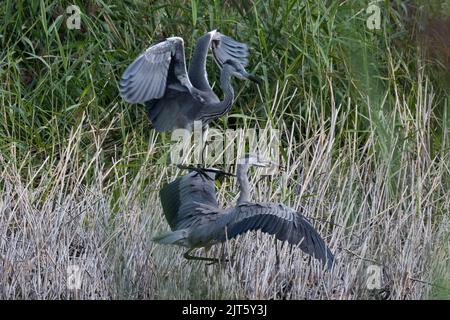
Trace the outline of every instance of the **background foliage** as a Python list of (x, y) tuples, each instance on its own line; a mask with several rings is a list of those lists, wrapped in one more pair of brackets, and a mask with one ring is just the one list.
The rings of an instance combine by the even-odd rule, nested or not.
[[(152, 216), (161, 219), (159, 211), (148, 213), (145, 208), (158, 208), (157, 192), (162, 182), (172, 179), (177, 171), (169, 167), (168, 158), (170, 134), (155, 134), (149, 125), (142, 106), (127, 105), (118, 95), (118, 82), (125, 67), (150, 44), (162, 38), (176, 35), (184, 38), (188, 58), (198, 37), (211, 29), (217, 29), (249, 45), (251, 54), (249, 69), (265, 80), (259, 87), (235, 80), (236, 103), (229, 115), (217, 120), (212, 126), (219, 128), (246, 128), (270, 125), (283, 130), (282, 151), (283, 161), (293, 168), (287, 183), (275, 199), (298, 205), (305, 202), (311, 204), (311, 215), (329, 221), (340, 221), (352, 230), (355, 223), (383, 212), (401, 219), (401, 212), (415, 210), (419, 219), (431, 220), (427, 243), (435, 243), (435, 256), (448, 265), (448, 218), (450, 175), (449, 137), (450, 117), (450, 16), (449, 1), (381, 1), (381, 30), (369, 30), (366, 26), (366, 1), (303, 1), (297, 0), (247, 1), (87, 1), (5, 0), (0, 7), (0, 165), (4, 224), (1, 250), (4, 271), (15, 232), (28, 232), (21, 227), (11, 227), (12, 219), (20, 226), (33, 216), (16, 216), (32, 207), (44, 216), (53, 211), (44, 209), (73, 194), (74, 208), (87, 204), (75, 201), (86, 190), (101, 194), (105, 221), (101, 228), (114, 234), (125, 220), (113, 220), (128, 210), (141, 206), (142, 217), (135, 221), (142, 232), (165, 228), (161, 220), (150, 221)], [(434, 267), (433, 257), (428, 257), (418, 277), (429, 283), (439, 282), (438, 287), (424, 285), (402, 294), (404, 283), (395, 286), (398, 298), (438, 296), (448, 297), (448, 270), (440, 264)], [(82, 10), (81, 30), (67, 30), (65, 23), (68, 16), (64, 8), (76, 3)], [(333, 188), (354, 172), (371, 177), (360, 188), (349, 182), (348, 190)], [(116, 275), (115, 284), (122, 282), (131, 266), (109, 262)], [(109, 297), (120, 291), (126, 296), (147, 296), (139, 289), (132, 288), (100, 292)], [(12, 290), (3, 288), (3, 296), (39, 296), (40, 291)], [(350, 191), (348, 199), (341, 194), (342, 212), (331, 206), (333, 193)], [(202, 297), (220, 297), (220, 288), (206, 287)], [(221, 186), (223, 201), (232, 200), (232, 196), (224, 191), (228, 186), (234, 196), (234, 186), (232, 182)], [(208, 72), (211, 83), (218, 80), (217, 67), (210, 62)], [(74, 231), (95, 221), (83, 216)], [(391, 204), (404, 202), (406, 207), (393, 213)], [(346, 243), (332, 232), (333, 245)], [(353, 295), (341, 295), (337, 297), (365, 297), (356, 288)], [(266, 288), (261, 297), (270, 297), (276, 289)], [(377, 185), (379, 193), (371, 194), (370, 183)], [(199, 297), (187, 289), (180, 296)], [(29, 195), (29, 204), (20, 203), (25, 193)], [(304, 297), (305, 291), (299, 291), (291, 297)], [(31, 251), (30, 257), (38, 257), (42, 253)], [(145, 247), (141, 253), (143, 258), (151, 247)], [(380, 200), (380, 208), (369, 208)], [(324, 227), (323, 231), (334, 232), (332, 227)], [(379, 186), (376, 181), (381, 174), (383, 180)], [(22, 193), (13, 187), (22, 184)], [(376, 237), (371, 240), (376, 245), (381, 240)], [(66, 295), (55, 289), (55, 296)], [(236, 297), (248, 296), (238, 291)], [(16, 270), (11, 275), (25, 274)]]

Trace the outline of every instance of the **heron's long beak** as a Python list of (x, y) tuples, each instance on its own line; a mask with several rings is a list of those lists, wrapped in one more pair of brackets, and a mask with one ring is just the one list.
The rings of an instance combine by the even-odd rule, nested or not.
[(242, 76), (247, 79), (256, 83), (259, 85), (263, 84), (262, 83), (262, 80), (258, 77), (254, 75), (247, 72), (248, 71), (243, 70), (242, 72)]
[(254, 75), (250, 74), (249, 74), (248, 78), (249, 80), (254, 82), (258, 84), (259, 85), (263, 84), (262, 83), (262, 80), (258, 77)]
[(252, 163), (253, 166), (259, 167), (263, 167), (265, 168), (274, 166), (278, 166), (279, 165), (274, 162), (269, 160), (260, 160), (257, 162)]
[(269, 160), (264, 160), (260, 161), (257, 161), (259, 162), (252, 164), (257, 167), (270, 168), (278, 168), (278, 171), (283, 172), (286, 170), (285, 166), (282, 165), (276, 162)]

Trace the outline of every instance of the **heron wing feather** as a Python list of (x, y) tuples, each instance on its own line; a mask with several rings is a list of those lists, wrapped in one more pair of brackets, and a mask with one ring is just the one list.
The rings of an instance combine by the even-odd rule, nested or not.
[(268, 203), (262, 204), (244, 203), (232, 209), (233, 211), (229, 213), (231, 217), (227, 225), (227, 231), (222, 241), (226, 238), (230, 239), (251, 230), (257, 230), (274, 235), (278, 240), (285, 241), (294, 245), (299, 245), (300, 249), (306, 253), (320, 260), (330, 268), (334, 258), (331, 252), (321, 237), (307, 218), (295, 210), (280, 204)]
[(215, 30), (207, 33), (197, 40), (195, 49), (189, 69), (189, 78), (196, 88), (206, 91), (212, 90), (208, 80), (206, 65), (206, 61), (208, 50), (211, 47), (214, 59), (221, 69), (226, 61), (230, 59), (236, 60), (245, 67), (249, 61), (247, 60), (248, 54), (248, 48), (246, 44), (237, 41), (228, 36), (226, 36)]
[(189, 227), (205, 217), (211, 215), (221, 214), (223, 210), (218, 207), (214, 179), (206, 175), (195, 172), (190, 173), (171, 182), (163, 187), (160, 191), (160, 197), (164, 213), (169, 224), (172, 230)]
[(224, 63), (228, 60), (235, 60), (240, 63), (243, 67), (247, 66), (248, 62), (248, 48), (246, 44), (239, 42), (228, 36), (223, 35), (219, 32), (216, 32), (213, 37), (211, 46), (213, 53), (214, 58), (219, 67), (222, 67)]
[(174, 90), (189, 91), (192, 86), (187, 75), (184, 51), (184, 44), (182, 39), (178, 37), (173, 37), (151, 46), (126, 68), (119, 85), (119, 91), (121, 96), (129, 103), (144, 103), (153, 99), (159, 99), (164, 96), (167, 86)]

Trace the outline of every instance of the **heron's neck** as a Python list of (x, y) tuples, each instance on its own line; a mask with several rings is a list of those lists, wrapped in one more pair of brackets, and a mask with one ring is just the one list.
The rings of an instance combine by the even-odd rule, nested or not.
[(240, 192), (237, 202), (238, 205), (247, 202), (249, 202), (250, 198), (250, 186), (248, 176), (248, 170), (249, 166), (245, 164), (238, 164), (237, 171), (237, 178), (239, 186)]
[(222, 101), (217, 103), (213, 103), (207, 106), (204, 110), (203, 119), (207, 121), (210, 120), (215, 119), (221, 116), (229, 111), (233, 103), (234, 97), (234, 91), (230, 83), (231, 79), (231, 71), (229, 66), (225, 65), (224, 66), (221, 72), (220, 81), (221, 88), (224, 94), (224, 97)]
[(197, 40), (195, 48), (189, 67), (188, 75), (190, 80), (194, 87), (201, 90), (206, 90), (211, 88), (207, 80), (206, 75), (206, 59), (209, 48), (210, 42), (210, 34), (206, 34)]

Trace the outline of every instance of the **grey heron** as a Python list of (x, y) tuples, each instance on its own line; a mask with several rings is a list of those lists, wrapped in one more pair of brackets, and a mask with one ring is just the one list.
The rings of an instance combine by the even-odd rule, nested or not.
[(279, 203), (258, 203), (250, 202), (250, 186), (248, 176), (249, 166), (269, 166), (270, 162), (264, 161), (253, 155), (248, 155), (238, 163), (236, 174), (240, 191), (236, 206), (228, 209), (219, 208), (215, 188), (215, 178), (225, 172), (215, 169), (201, 169), (193, 168), (187, 175), (180, 177), (163, 187), (160, 191), (160, 198), (164, 214), (172, 230), (153, 237), (154, 241), (164, 244), (173, 244), (187, 247), (188, 251), (184, 254), (184, 258), (217, 262), (219, 259), (189, 255), (194, 249), (203, 247), (207, 249), (215, 244), (220, 243), (252, 230), (258, 230), (275, 236), (277, 240), (286, 241), (293, 245), (298, 245), (302, 251), (320, 260), (330, 270), (334, 257), (330, 250), (308, 219), (296, 210)]
[[(144, 103), (153, 126), (158, 132), (169, 131), (180, 128), (192, 131), (194, 121), (201, 121), (203, 127), (207, 127), (208, 123), (228, 112), (232, 106), (234, 98), (234, 91), (230, 81), (231, 76), (259, 82), (258, 78), (248, 73), (245, 69), (248, 62), (248, 46), (214, 30), (200, 37), (197, 41), (188, 72), (186, 66), (183, 38), (173, 36), (151, 46), (125, 69), (119, 87), (120, 94), (128, 103)], [(221, 102), (214, 92), (208, 81), (206, 70), (206, 59), (210, 47), (212, 51), (214, 59), (221, 70), (220, 85), (225, 97)]]

